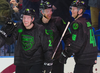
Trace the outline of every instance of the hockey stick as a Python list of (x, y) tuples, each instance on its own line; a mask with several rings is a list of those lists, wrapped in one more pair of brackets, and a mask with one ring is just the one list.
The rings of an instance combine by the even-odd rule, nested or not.
[(56, 51), (57, 51), (60, 44), (65, 34), (66, 30), (67, 30), (70, 23), (71, 22), (68, 22), (64, 31), (60, 39), (60, 41), (59, 41), (57, 46), (53, 54), (52, 59), (53, 59), (56, 53)]

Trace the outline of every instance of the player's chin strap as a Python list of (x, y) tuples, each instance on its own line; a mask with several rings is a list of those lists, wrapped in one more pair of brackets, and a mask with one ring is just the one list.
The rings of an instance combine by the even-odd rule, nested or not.
[[(27, 27), (31, 26), (32, 23), (34, 24), (34, 20), (33, 22), (31, 21), (30, 25), (28, 26)], [(32, 19), (33, 19), (33, 18), (32, 17)]]
[(79, 16), (78, 11), (77, 14), (75, 18), (75, 19)]
[(76, 15), (75, 20), (79, 15), (83, 14), (83, 12), (80, 14), (78, 14), (78, 13), (80, 9), (78, 9), (77, 13), (77, 17)]
[(78, 9), (77, 14), (78, 15), (74, 18), (76, 19), (80, 14), (78, 14), (78, 13), (80, 9)]
[(48, 19), (44, 14), (43, 16), (47, 19)]
[(29, 26), (33, 23), (32, 20)]

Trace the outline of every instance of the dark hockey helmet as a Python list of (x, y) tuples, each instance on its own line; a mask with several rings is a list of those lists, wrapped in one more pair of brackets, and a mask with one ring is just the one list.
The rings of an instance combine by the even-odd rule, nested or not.
[(24, 10), (22, 14), (25, 15), (29, 15), (33, 17), (35, 17), (36, 14), (34, 9), (28, 9), (28, 8)]
[(86, 5), (84, 1), (78, 0), (74, 0), (76, 1), (73, 1), (70, 7), (71, 10), (71, 7), (77, 7), (79, 9), (83, 9), (83, 12), (85, 12), (87, 6)]
[(52, 4), (51, 6), (50, 2), (46, 1), (44, 3), (44, 1), (40, 3), (40, 9), (45, 9), (52, 8)]

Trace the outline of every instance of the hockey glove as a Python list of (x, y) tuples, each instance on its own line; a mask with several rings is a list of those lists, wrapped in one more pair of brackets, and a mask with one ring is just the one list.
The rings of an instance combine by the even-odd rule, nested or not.
[(45, 73), (51, 73), (49, 72), (53, 69), (52, 68), (53, 63), (44, 63), (42, 72)]
[(59, 62), (63, 64), (66, 64), (66, 61), (68, 57), (65, 51), (63, 51), (63, 53), (62, 51), (59, 59)]
[(17, 28), (16, 23), (12, 22), (13, 21), (8, 21), (5, 26), (2, 27), (0, 31), (0, 34), (4, 36), (5, 37), (6, 37), (12, 33), (15, 28), (16, 26)]

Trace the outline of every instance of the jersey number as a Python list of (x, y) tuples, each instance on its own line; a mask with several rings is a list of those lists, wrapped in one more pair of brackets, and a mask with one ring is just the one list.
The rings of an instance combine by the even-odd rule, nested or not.
[(90, 29), (90, 44), (94, 44), (93, 45), (94, 48), (96, 46), (95, 35), (94, 37), (93, 29)]
[(52, 43), (50, 39), (49, 42), (49, 46), (53, 46), (52, 45), (51, 43)]

